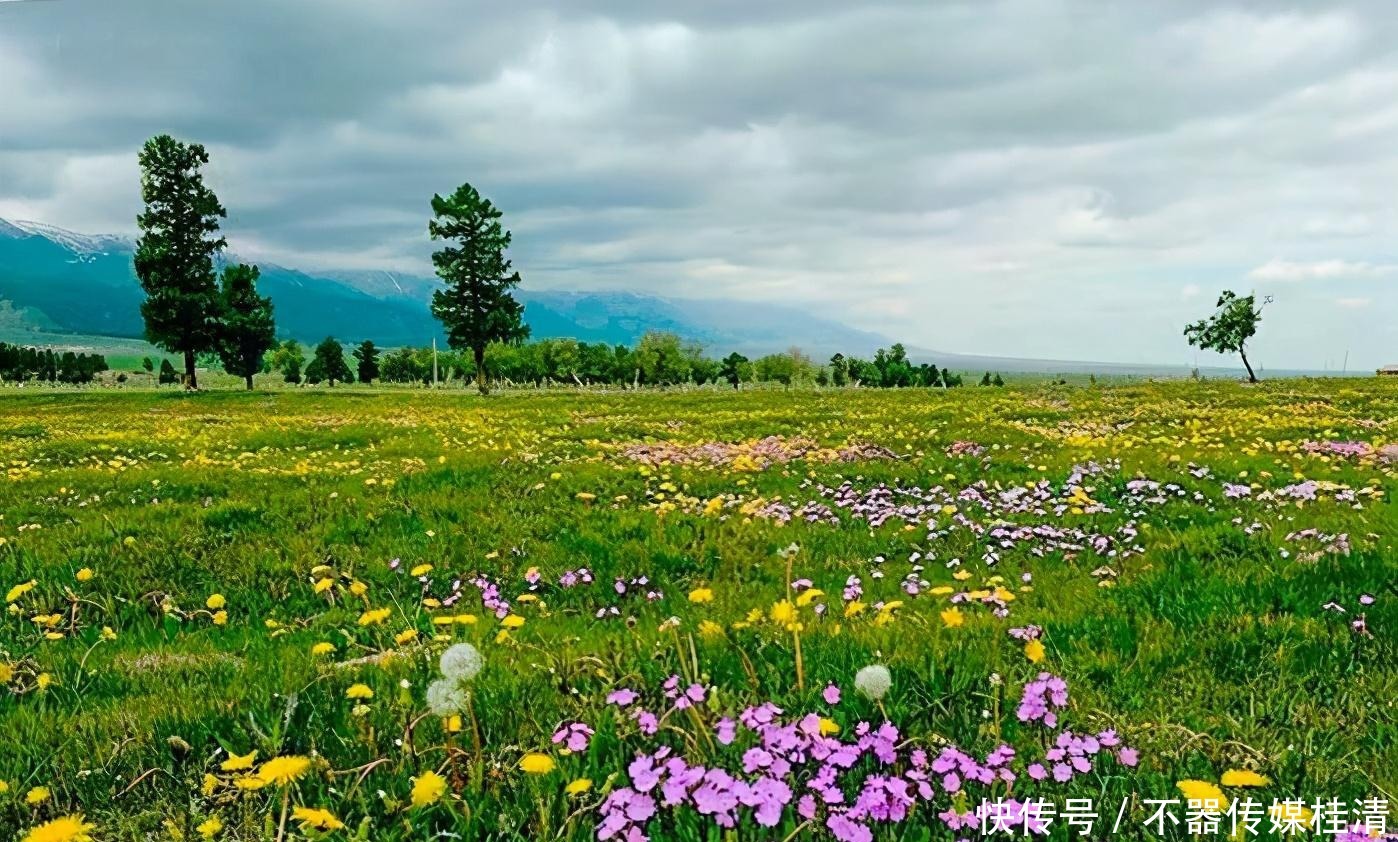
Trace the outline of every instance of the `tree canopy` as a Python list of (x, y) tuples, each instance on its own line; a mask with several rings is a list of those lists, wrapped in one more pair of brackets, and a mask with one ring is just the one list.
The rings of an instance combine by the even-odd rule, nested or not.
[(195, 369), (196, 354), (217, 350), (220, 339), (220, 303), (213, 258), (226, 244), (219, 232), (219, 220), (227, 214), (212, 190), (204, 185), (200, 168), (210, 160), (202, 145), (185, 144), (165, 134), (147, 140), (138, 158), (142, 174), (141, 193), (146, 208), (136, 219), (141, 230), (133, 260), (134, 270), (147, 297), (141, 306), (146, 337), (151, 343), (184, 357), (186, 387), (197, 388)]
[(501, 225), (502, 212), (469, 184), (463, 184), (449, 197), (434, 195), (431, 204), (435, 218), (429, 222), (428, 231), (433, 239), (452, 243), (432, 255), (433, 264), (447, 288), (434, 291), (431, 307), (433, 314), (446, 327), (450, 348), (472, 351), (478, 388), (483, 395), (487, 390), (484, 358), (486, 347), (492, 342), (522, 341), (530, 334), (522, 320), (523, 308), (510, 293), (522, 280), (505, 254), (511, 242), (511, 233)]

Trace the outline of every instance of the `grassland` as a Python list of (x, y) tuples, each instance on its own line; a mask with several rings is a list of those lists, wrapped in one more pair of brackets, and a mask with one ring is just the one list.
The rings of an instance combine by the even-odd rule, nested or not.
[[(714, 839), (949, 839), (977, 834), (948, 829), (985, 798), (1094, 798), (1107, 825), (1125, 801), (1120, 836), (1144, 836), (1150, 800), (1212, 793), (1229, 801), (1389, 799), (1398, 793), (1397, 466), (1381, 449), (1398, 438), (1398, 382), (1334, 380), (952, 390), (476, 396), (346, 389), (263, 393), (30, 393), (0, 397), (0, 592), (9, 591), (0, 629), (0, 836), (52, 840), (347, 838), (366, 840), (595, 838)], [(645, 763), (663, 745), (693, 767), (730, 776), (716, 795), (667, 771), (675, 802), (643, 806)], [(484, 669), (451, 698), (427, 699), (444, 648), (463, 641), (482, 653)], [(855, 757), (835, 779), (845, 803), (801, 803), (813, 778), (836, 768), (810, 759), (839, 745)], [(1089, 746), (1070, 751), (1066, 780), (1050, 754), (1065, 732)], [(888, 667), (892, 687), (879, 699), (877, 675), (854, 676), (875, 663)], [(1060, 677), (1068, 702), (1030, 699)], [(772, 744), (793, 738), (804, 747), (784, 757)]]

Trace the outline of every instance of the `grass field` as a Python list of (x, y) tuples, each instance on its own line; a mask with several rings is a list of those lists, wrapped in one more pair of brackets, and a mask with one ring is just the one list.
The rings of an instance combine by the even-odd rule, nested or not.
[[(900, 391), (475, 396), (398, 391), (12, 393), (1, 398), (0, 585), (9, 611), (0, 621), (0, 837), (59, 840), (347, 838), (364, 840), (479, 839), (952, 839), (978, 836), (973, 813), (984, 800), (1014, 799), (1003, 815), (1018, 834), (1044, 816), (1019, 810), (1026, 799), (1094, 798), (1099, 837), (1146, 837), (1154, 799), (1215, 799), (1219, 809), (1260, 803), (1264, 835), (1274, 800), (1303, 798), (1316, 829), (1376, 826), (1398, 789), (1397, 456), (1381, 448), (1398, 439), (1398, 381), (1333, 380)], [(1048, 828), (1057, 839), (1077, 835), (1061, 817)]]

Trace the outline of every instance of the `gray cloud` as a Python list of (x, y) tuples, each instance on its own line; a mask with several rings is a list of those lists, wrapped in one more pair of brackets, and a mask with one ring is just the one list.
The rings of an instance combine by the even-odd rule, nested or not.
[(1363, 366), (1398, 359), (1397, 282), (1390, 272), (1398, 184), (1398, 31), (1385, 2), (1311, 3), (1286, 11), (1271, 3), (1106, 4), (1069, 0), (958, 3), (735, 2), (394, 3), (329, 0), (192, 4), (58, 0), (0, 5), (0, 214), (97, 231), (131, 231), (138, 201), (134, 152), (148, 135), (168, 131), (206, 143), (214, 158), (208, 177), (231, 211), (226, 233), (238, 250), (296, 266), (427, 270), (426, 199), (468, 179), (500, 203), (516, 236), (515, 261), (530, 286), (633, 289), (665, 294), (793, 301), (924, 347), (990, 353), (1135, 361), (1193, 361), (1179, 331), (1225, 285), (1274, 294), (1257, 353), (1274, 366), (1317, 366), (1346, 352)]

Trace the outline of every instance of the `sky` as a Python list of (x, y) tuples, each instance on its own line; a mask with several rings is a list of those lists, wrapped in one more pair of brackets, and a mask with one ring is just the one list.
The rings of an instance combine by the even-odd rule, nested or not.
[(429, 198), (469, 181), (503, 209), (526, 288), (635, 291), (671, 297), (783, 302), (921, 347), (963, 353), (1141, 363), (1217, 364), (1221, 359), (1186, 346), (1183, 324), (1207, 314), (1223, 288), (1272, 296), (1250, 356), (1264, 368), (1370, 368), (1398, 361), (1398, 11), (1390, 0), (1345, 3), (1091, 2), (1072, 0), (949, 3), (810, 0), (638, 0), (482, 3), (471, 0), (250, 0), (186, 3), (151, 0), (0, 0), (0, 218), (37, 220), (89, 233), (134, 233), (140, 198), (136, 154), (144, 139), (163, 132), (205, 144), (212, 158), (205, 176), (229, 210), (224, 232), (239, 255), (305, 269), (385, 269), (430, 273)]

